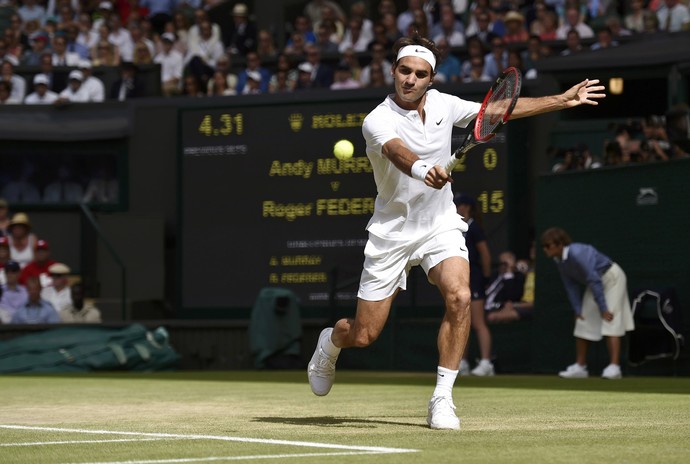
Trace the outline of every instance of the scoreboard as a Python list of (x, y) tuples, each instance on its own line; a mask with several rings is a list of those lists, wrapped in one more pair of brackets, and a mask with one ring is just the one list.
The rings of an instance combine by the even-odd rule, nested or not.
[[(376, 189), (361, 130), (363, 119), (384, 97), (373, 99), (292, 104), (179, 110), (180, 166), (180, 231), (181, 305), (183, 309), (251, 307), (262, 288), (272, 286), (288, 288), (295, 292), (303, 306), (324, 306), (335, 300), (341, 305), (355, 301), (367, 235), (365, 228), (373, 211)], [(491, 244), (499, 251), (506, 241), (504, 222), (506, 203), (505, 138), (500, 134), (490, 143), (476, 147), (459, 164), (454, 173), (454, 190), (474, 195), (484, 215), (484, 224)], [(420, 272), (397, 299), (399, 304), (441, 304), (438, 293)], [(333, 144), (340, 139), (349, 139), (356, 150), (352, 159), (342, 161), (333, 157)], [(455, 129), (452, 146), (459, 146), (467, 131)]]

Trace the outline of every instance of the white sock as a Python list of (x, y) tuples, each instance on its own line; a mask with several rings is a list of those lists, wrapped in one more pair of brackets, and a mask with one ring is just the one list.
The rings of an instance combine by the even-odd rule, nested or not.
[[(321, 348), (328, 356), (332, 357), (336, 357), (340, 354), (341, 348), (337, 347), (332, 343), (331, 336), (328, 336), (322, 345)], [(332, 331), (331, 334), (332, 336)]]
[(457, 370), (452, 370), (448, 369), (438, 366), (437, 371), (437, 379), (436, 386), (434, 391), (433, 396), (441, 396), (445, 397), (452, 398), (452, 389), (457, 376), (459, 371)]

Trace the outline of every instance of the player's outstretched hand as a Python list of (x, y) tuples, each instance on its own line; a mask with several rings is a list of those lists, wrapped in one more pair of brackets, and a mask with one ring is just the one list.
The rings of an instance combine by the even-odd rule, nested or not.
[(600, 81), (597, 79), (591, 80), (587, 79), (573, 86), (562, 95), (565, 97), (567, 107), (572, 107), (585, 104), (592, 105), (598, 105), (598, 100), (606, 97), (604, 85), (599, 85)]
[(424, 181), (427, 186), (437, 189), (441, 189), (445, 184), (449, 182), (453, 182), (452, 177), (446, 171), (443, 167), (436, 165), (428, 171)]

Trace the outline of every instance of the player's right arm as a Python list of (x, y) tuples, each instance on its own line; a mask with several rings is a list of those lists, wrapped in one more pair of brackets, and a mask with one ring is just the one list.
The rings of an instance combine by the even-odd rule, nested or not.
[(411, 177), (418, 178), (413, 172), (413, 167), (415, 163), (420, 162), (419, 168), (427, 170), (423, 180), (426, 186), (438, 189), (442, 188), (448, 181), (452, 182), (452, 178), (448, 175), (443, 167), (437, 165), (424, 167), (423, 163), (419, 156), (410, 150), (401, 138), (394, 138), (382, 145), (382, 154), (393, 163), (395, 167)]

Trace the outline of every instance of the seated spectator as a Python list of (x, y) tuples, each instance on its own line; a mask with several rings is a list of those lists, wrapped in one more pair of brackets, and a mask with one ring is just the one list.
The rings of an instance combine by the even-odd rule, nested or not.
[(485, 65), (483, 56), (470, 57), (469, 62), (470, 66), (469, 70), (465, 69), (463, 70), (462, 81), (466, 83), (473, 82), (485, 82), (492, 81), (491, 77), (484, 74)]
[(44, 324), (61, 323), (60, 316), (51, 303), (45, 300), (41, 296), (41, 286), (40, 281), (36, 278), (30, 278), (27, 283), (26, 289), (28, 296), (27, 301), (16, 310), (11, 320), (11, 324)]
[(72, 304), (64, 307), (59, 312), (62, 323), (101, 323), (101, 311), (94, 305), (92, 301), (85, 301), (83, 286), (81, 283), (76, 283), (71, 286), (71, 294)]
[(92, 64), (90, 60), (79, 60), (78, 69), (82, 72), (84, 79), (82, 83), (82, 86), (87, 94), (89, 102), (103, 102), (105, 99), (105, 85), (101, 79), (93, 75)]
[(340, 63), (337, 67), (335, 73), (334, 81), (331, 85), (329, 89), (334, 90), (355, 89), (360, 88), (360, 83), (352, 77), (352, 72), (349, 66), (345, 63)]
[(609, 48), (618, 46), (618, 41), (614, 40), (612, 32), (609, 27), (602, 27), (597, 33), (597, 42), (593, 43), (590, 47), (591, 50), (597, 50)]
[(436, 75), (435, 80), (439, 82), (454, 83), (459, 82), (461, 78), (461, 65), (460, 60), (450, 53), (450, 47), (447, 41), (443, 36), (436, 42), (440, 55), (440, 61), (436, 69), (437, 74)]
[(321, 61), (321, 56), (315, 45), (307, 45), (306, 50), (306, 61), (311, 65), (312, 69), (311, 78), (313, 87), (318, 88), (329, 88), (333, 81), (334, 76), (332, 67)]
[(20, 63), (25, 66), (38, 66), (41, 62), (41, 56), (45, 53), (51, 53), (48, 47), (49, 39), (48, 34), (41, 30), (39, 30), (29, 35), (29, 41), (30, 49), (25, 50), (23, 54), (20, 58)]
[(0, 68), (0, 80), (11, 84), (9, 100), (13, 102), (20, 103), (23, 101), (26, 95), (26, 80), (21, 76), (14, 72), (15, 67), (19, 65), (18, 59), (12, 55), (5, 55)]
[(258, 33), (256, 25), (254, 21), (249, 19), (249, 11), (247, 5), (243, 3), (238, 3), (234, 5), (232, 12), (232, 21), (229, 28), (223, 31), (223, 42), (227, 47), (227, 52), (231, 54), (237, 54), (245, 56), (251, 51), (256, 49)]
[(498, 311), (490, 312), (487, 316), (487, 320), (491, 323), (502, 323), (511, 322), (519, 320), (532, 320), (534, 304), (534, 292), (535, 274), (533, 265), (534, 261), (535, 250), (534, 245), (530, 248), (530, 260), (519, 260), (516, 264), (516, 272), (524, 274), (524, 289), (522, 297), (519, 301), (506, 301), (503, 306)]
[[(223, 54), (218, 60), (215, 68), (215, 72), (220, 72), (225, 76), (227, 88), (232, 90), (236, 92), (238, 79), (237, 75), (232, 72), (231, 59), (231, 55), (227, 54)], [(207, 93), (213, 91), (214, 84), (212, 78), (207, 85)], [(278, 59), (278, 65), (280, 65), (280, 56)]]
[(350, 5), (350, 14), (349, 16), (350, 20), (355, 19), (359, 20), (361, 23), (361, 34), (366, 40), (367, 44), (371, 42), (374, 36), (373, 29), (373, 21), (368, 17), (367, 8), (367, 4), (362, 0), (358, 0)]
[(318, 27), (316, 35), (316, 40), (315, 44), (322, 55), (332, 55), (338, 53), (338, 44), (331, 40), (332, 33), (329, 29), (326, 24), (322, 23)]
[[(315, 30), (322, 24), (326, 24), (329, 30), (332, 31), (331, 36), (331, 40), (339, 45), (343, 39), (345, 31), (345, 15), (337, 12), (335, 7), (334, 8), (335, 3), (329, 1), (328, 4), (321, 6), (321, 16), (319, 20), (314, 20), (312, 17), (312, 23)], [(338, 6), (337, 10), (343, 11)]]
[(51, 258), (51, 253), (49, 245), (47, 241), (40, 239), (36, 242), (34, 254), (34, 259), (22, 269), (19, 278), (19, 283), (24, 286), (30, 277), (37, 277), (41, 283), (42, 287), (50, 286), (52, 283), (49, 268), (57, 262)]
[(355, 80), (361, 83), (361, 78), (363, 70), (360, 64), (359, 59), (357, 55), (353, 49), (349, 48), (341, 55), (341, 58), (339, 64), (343, 64), (347, 65), (350, 69), (351, 73), (351, 77)]
[(116, 203), (120, 200), (119, 195), (119, 185), (115, 169), (110, 166), (96, 167), (86, 187), (84, 197), (82, 201), (86, 203), (98, 203), (111, 204)]
[(487, 76), (492, 80), (495, 80), (508, 65), (508, 53), (505, 42), (500, 36), (495, 35), (490, 39), (491, 51), (484, 56), (484, 67), (483, 74)]
[(272, 35), (268, 30), (262, 29), (258, 33), (256, 52), (259, 57), (263, 61), (275, 60), (278, 55), (278, 50), (276, 46), (275, 41)]
[(57, 176), (45, 186), (43, 196), (43, 202), (50, 204), (79, 204), (83, 196), (83, 189), (82, 185), (74, 180), (70, 167), (64, 165), (57, 168)]
[(312, 24), (308, 17), (302, 15), (298, 15), (293, 22), (293, 28), (290, 37), (286, 43), (286, 47), (292, 47), (295, 39), (300, 40), (302, 45), (309, 43), (313, 44), (317, 42), (316, 35), (312, 29)]
[(348, 21), (348, 25), (345, 31), (343, 38), (338, 47), (340, 53), (342, 53), (346, 50), (351, 48), (356, 52), (362, 52), (366, 51), (371, 39), (362, 33), (362, 20), (359, 18), (353, 18)]
[(0, 197), (0, 237), (7, 235), (10, 223), (9, 204), (5, 198)]
[(577, 31), (581, 39), (587, 39), (594, 38), (594, 30), (582, 20), (582, 16), (576, 6), (569, 6), (566, 11), (565, 23), (557, 29), (556, 35), (556, 39), (561, 40), (565, 40), (570, 30), (574, 29)]
[(506, 302), (515, 302), (520, 301), (524, 294), (525, 275), (517, 271), (515, 254), (509, 251), (504, 251), (499, 256), (499, 267), (486, 289), (486, 298), (484, 304), (484, 308), (488, 319), (490, 313), (501, 309)]
[(393, 85), (393, 77), (391, 71), (392, 65), (386, 56), (386, 49), (381, 43), (375, 43), (371, 49), (371, 62), (362, 68), (359, 80), (363, 87), (369, 86), (371, 80), (372, 68), (376, 67), (382, 70), (384, 79), (386, 85)]
[(644, 21), (645, 13), (649, 13), (645, 6), (645, 0), (629, 0), (628, 6), (624, 20), (625, 27), (635, 33), (640, 33), (644, 32)]
[(59, 95), (56, 93), (48, 89), (49, 81), (48, 77), (44, 74), (40, 73), (34, 76), (33, 81), (34, 91), (27, 96), (24, 101), (25, 104), (52, 104), (58, 99)]
[(690, 9), (680, 0), (664, 0), (663, 5), (660, 6), (656, 12), (660, 31), (677, 32), (690, 30)]
[(8, 235), (10, 250), (10, 256), (12, 260), (17, 262), (22, 268), (34, 259), (34, 251), (37, 240), (36, 236), (32, 233), (29, 218), (26, 213), (20, 212), (13, 215), (8, 228)]
[(42, 288), (41, 293), (41, 298), (51, 303), (53, 307), (58, 312), (64, 307), (72, 305), (72, 301), (69, 283), (70, 268), (65, 264), (57, 262), (48, 267), (48, 272), (51, 280), (51, 284)]
[(183, 77), (183, 88), (182, 95), (190, 97), (205, 97), (206, 95), (203, 91), (199, 80), (194, 74), (189, 74)]
[(119, 66), (121, 61), (119, 51), (115, 45), (111, 43), (106, 39), (103, 39), (98, 41), (95, 47), (91, 49), (91, 60), (94, 67), (103, 66), (110, 67)]
[(238, 74), (237, 90), (238, 94), (244, 94), (250, 72), (258, 72), (261, 78), (259, 87), (260, 93), (267, 93), (271, 75), (270, 71), (266, 68), (262, 66), (262, 62), (255, 52), (248, 52), (246, 59), (246, 68)]
[(14, 261), (7, 261), (4, 266), (4, 274), (6, 282), (2, 286), (2, 291), (0, 297), (0, 322), (6, 324), (11, 322), (16, 312), (28, 302), (28, 293), (26, 288), (18, 282), (20, 271), (20, 264)]
[(297, 66), (298, 72), (297, 80), (295, 86), (295, 90), (308, 90), (314, 88), (313, 82), (311, 77), (313, 72), (313, 66), (308, 62), (302, 62)]
[(69, 52), (67, 49), (67, 39), (64, 33), (60, 33), (54, 37), (52, 41), (52, 51), (53, 49), (52, 57), (53, 65), (60, 67), (76, 67), (82, 58), (75, 52)]
[(122, 101), (146, 96), (146, 90), (145, 83), (141, 77), (138, 74), (139, 69), (137, 65), (131, 62), (123, 62), (120, 66), (120, 76), (113, 84), (110, 90), (110, 99)]
[(506, 30), (503, 38), (505, 43), (509, 44), (514, 43), (523, 43), (527, 41), (529, 37), (529, 33), (525, 27), (525, 20), (523, 15), (516, 11), (508, 11), (503, 20), (505, 25)]
[(75, 103), (84, 103), (89, 102), (89, 95), (86, 88), (83, 87), (84, 75), (80, 70), (71, 70), (68, 76), (68, 86), (60, 93), (56, 103), (61, 104), (70, 102)]
[(210, 85), (211, 81), (214, 84), (208, 86), (208, 90), (207, 92), (209, 96), (232, 96), (237, 94), (235, 88), (229, 88), (227, 79), (225, 74), (221, 71), (216, 71), (209, 82)]
[(568, 56), (579, 53), (583, 50), (583, 48), (580, 35), (576, 29), (572, 29), (567, 33), (566, 40), (566, 48), (560, 52), (560, 56)]
[(46, 10), (42, 3), (37, 0), (23, 0), (20, 7), (16, 10), (21, 19), (25, 23), (31, 20), (37, 20), (41, 22), (43, 21), (46, 15)]
[(285, 54), (280, 54), (276, 64), (276, 72), (271, 77), (269, 84), (269, 93), (281, 93), (293, 91), (296, 84), (298, 71), (294, 67), (289, 57)]
[[(6, 263), (10, 260), (9, 239), (5, 236), (0, 236), (0, 286), (6, 284), (7, 280), (6, 279), (5, 269)], [(0, 295), (1, 297), (1, 290)]]
[(160, 37), (162, 46), (161, 50), (154, 58), (154, 62), (160, 64), (161, 68), (161, 83), (163, 95), (167, 96), (178, 95), (181, 90), (184, 62), (184, 58), (181, 53), (173, 48), (176, 41), (175, 35), (170, 32), (165, 32)]
[(453, 8), (450, 4), (445, 4), (441, 6), (440, 17), (439, 21), (432, 27), (431, 34), (434, 42), (439, 43), (440, 39), (444, 38), (450, 47), (461, 47), (465, 45), (465, 36), (463, 23), (456, 18), (454, 13)]

